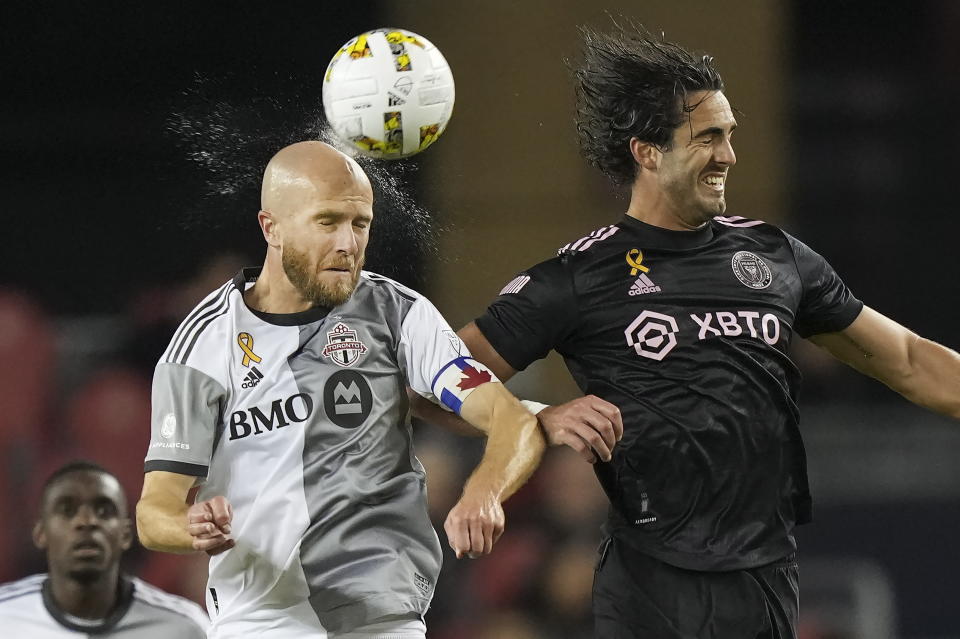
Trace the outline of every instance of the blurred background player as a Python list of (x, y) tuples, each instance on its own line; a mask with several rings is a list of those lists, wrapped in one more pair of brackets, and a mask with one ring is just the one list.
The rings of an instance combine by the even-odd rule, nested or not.
[[(152, 439), (147, 455), (143, 493), (136, 512), (140, 537), (146, 547), (167, 552), (205, 551), (211, 555), (208, 604), (212, 620), (210, 636), (423, 638), (425, 614), (439, 573), (441, 548), (428, 516), (423, 469), (412, 453), (405, 386), (455, 412), (489, 435), (485, 453), (444, 524), (456, 556), (488, 554), (505, 527), (501, 503), (517, 489), (538, 464), (545, 445), (535, 419), (474, 359), (427, 299), (389, 279), (362, 270), (374, 210), (370, 181), (356, 162), (322, 142), (302, 142), (284, 148), (271, 159), (264, 174), (259, 222), (268, 247), (263, 269), (245, 269), (202, 302), (182, 323), (154, 374)], [(199, 501), (188, 508), (188, 493), (200, 482)]]
[(612, 420), (601, 418), (593, 396), (539, 412), (548, 440), (556, 441), (576, 414), (577, 428), (593, 425), (596, 432), (578, 438), (603, 460), (595, 471), (612, 504), (593, 591), (597, 637), (797, 637), (798, 581), (793, 528), (811, 519), (811, 502), (797, 410), (799, 372), (786, 354), (794, 334), (805, 337), (857, 370), (878, 379), (917, 404), (956, 418), (960, 416), (960, 355), (919, 336), (857, 301), (822, 256), (774, 226), (740, 217), (725, 217), (725, 182), (736, 159), (730, 139), (737, 124), (711, 56), (695, 57), (679, 46), (636, 29), (607, 35), (584, 29), (585, 61), (577, 71), (578, 126), (583, 154), (616, 184), (631, 187), (630, 205), (624, 218), (562, 248), (556, 257), (519, 274), (480, 318), (459, 332), (471, 351), (504, 381), (553, 349), (561, 353), (580, 388), (620, 408), (624, 422), (623, 439), (609, 456), (617, 433)]
[(0, 626), (3, 636), (30, 638), (76, 637), (80, 636), (201, 639), (206, 636), (207, 616), (199, 606), (185, 599), (164, 592), (137, 578), (122, 574), (120, 566), (121, 556), (132, 544), (132, 531), (125, 496), (116, 477), (100, 466), (87, 462), (74, 462), (57, 469), (45, 483), (41, 497), (40, 516), (33, 530), (34, 544), (46, 554), (48, 574), (38, 574), (0, 586)]

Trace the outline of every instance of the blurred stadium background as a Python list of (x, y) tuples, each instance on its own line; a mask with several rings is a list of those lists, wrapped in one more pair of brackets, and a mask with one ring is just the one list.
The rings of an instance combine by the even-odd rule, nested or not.
[[(862, 299), (922, 334), (957, 348), (957, 189), (951, 177), (960, 135), (954, 122), (960, 61), (960, 3), (950, 0), (905, 2), (813, 0), (529, 2), (448, 3), (422, 0), (416, 2), (152, 3), (3, 2), (0, 138), (6, 237), (0, 275), (0, 582), (43, 569), (43, 559), (29, 544), (39, 484), (55, 465), (77, 456), (98, 460), (119, 474), (133, 503), (139, 494), (148, 431), (150, 371), (179, 320), (195, 302), (244, 264), (260, 263), (263, 249), (255, 221), (259, 172), (274, 150), (318, 132), (320, 83), (327, 60), (348, 37), (378, 26), (400, 26), (426, 35), (445, 53), (457, 81), (457, 103), (449, 130), (422, 158), (387, 168), (432, 216), (414, 218), (384, 185), (370, 266), (426, 292), (456, 328), (473, 318), (517, 270), (550, 256), (557, 247), (619, 217), (627, 202), (577, 156), (572, 89), (564, 59), (577, 57), (579, 23), (603, 27), (623, 15), (716, 58), (740, 121), (727, 210), (781, 224), (825, 255)], [(802, 342), (795, 352), (806, 374), (803, 421), (816, 507), (814, 524), (800, 529), (802, 639), (941, 639), (960, 636), (956, 576), (960, 571), (960, 429), (828, 360)], [(508, 504), (508, 530), (491, 557), (469, 563), (448, 557), (428, 621), (434, 639), (556, 639), (589, 637), (590, 581), (605, 503), (588, 466), (566, 451), (554, 450), (532, 482)], [(418, 424), (418, 454), (428, 468), (431, 506), (438, 528), (480, 452), (479, 444)], [(202, 600), (204, 559), (153, 554), (137, 549), (128, 556), (128, 568), (163, 588)], [(556, 403), (577, 394), (561, 363), (551, 357), (512, 383), (517, 394)]]

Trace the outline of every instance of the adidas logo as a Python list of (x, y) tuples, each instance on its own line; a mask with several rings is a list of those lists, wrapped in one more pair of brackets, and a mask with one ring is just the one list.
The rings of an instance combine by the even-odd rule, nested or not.
[(641, 274), (632, 285), (629, 291), (630, 296), (642, 295), (648, 293), (661, 292), (661, 288), (654, 283), (646, 274)]
[(263, 379), (263, 375), (255, 365), (248, 374), (243, 378), (242, 388), (253, 388)]

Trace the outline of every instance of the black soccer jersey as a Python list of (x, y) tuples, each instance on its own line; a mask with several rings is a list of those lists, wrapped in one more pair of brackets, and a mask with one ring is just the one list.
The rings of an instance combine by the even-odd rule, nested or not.
[(553, 349), (561, 354), (582, 392), (603, 398), (621, 409), (625, 431), (610, 463), (596, 464), (596, 472), (613, 506), (608, 528), (644, 552), (679, 567), (703, 570), (741, 569), (769, 563), (795, 550), (792, 527), (810, 520), (811, 506), (797, 407), (800, 373), (787, 354), (792, 337), (844, 330), (863, 309), (823, 257), (778, 228), (757, 220), (719, 217), (695, 231), (670, 231), (628, 217), (563, 248), (557, 257), (537, 265), (510, 282), (476, 324), (490, 343), (513, 368), (521, 370)]

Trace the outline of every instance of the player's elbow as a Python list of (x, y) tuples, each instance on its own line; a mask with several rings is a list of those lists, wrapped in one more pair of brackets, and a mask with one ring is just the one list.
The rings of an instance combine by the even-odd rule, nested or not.
[(150, 507), (143, 498), (136, 503), (135, 514), (135, 522), (137, 535), (141, 545), (148, 549), (152, 550), (156, 550), (156, 544), (151, 534), (151, 519), (149, 513)]
[(142, 546), (150, 550), (161, 551), (165, 549), (157, 534), (158, 510), (155, 504), (151, 503), (149, 498), (143, 497), (138, 502), (135, 509), (135, 520), (137, 536)]

